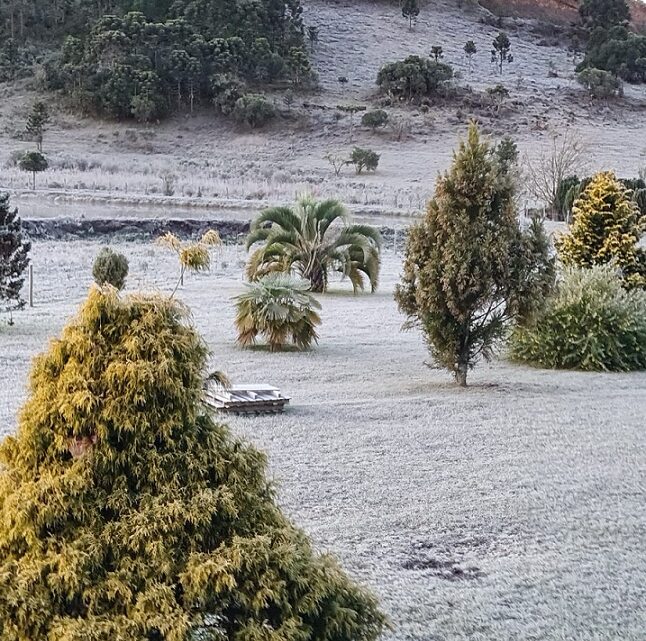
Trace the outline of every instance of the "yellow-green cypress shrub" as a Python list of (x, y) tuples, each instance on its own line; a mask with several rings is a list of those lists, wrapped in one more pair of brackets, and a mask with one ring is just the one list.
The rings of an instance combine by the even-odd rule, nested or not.
[(569, 231), (555, 240), (559, 256), (565, 266), (588, 268), (598, 265), (612, 263), (622, 270), (625, 284), (629, 287), (646, 287), (646, 252), (638, 246), (646, 223), (629, 190), (618, 180), (613, 172), (602, 172), (594, 176), (586, 188), (573, 205), (573, 223)]
[(207, 349), (195, 331), (186, 324), (184, 309), (175, 301), (155, 296), (120, 297), (114, 289), (93, 289), (78, 315), (33, 366), (29, 398), (21, 412), (16, 436), (7, 438), (0, 447), (0, 633), (1, 641), (187, 641), (195, 639), (250, 641), (368, 641), (377, 638), (385, 622), (373, 596), (351, 581), (331, 557), (315, 555), (305, 534), (287, 520), (275, 503), (273, 491), (265, 476), (265, 455), (232, 437), (227, 427), (212, 421), (200, 402)]

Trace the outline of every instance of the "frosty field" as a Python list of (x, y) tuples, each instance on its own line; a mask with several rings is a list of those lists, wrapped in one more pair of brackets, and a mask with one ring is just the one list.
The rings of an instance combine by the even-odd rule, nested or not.
[[(212, 367), (226, 372), (237, 383), (266, 382), (280, 387), (293, 401), (285, 416), (228, 419), (234, 431), (266, 450), (281, 504), (322, 550), (334, 552), (352, 574), (378, 593), (394, 626), (386, 639), (426, 641), (644, 640), (646, 628), (646, 373), (626, 375), (588, 374), (534, 370), (500, 361), (477, 368), (466, 391), (453, 386), (447, 374), (426, 367), (427, 353), (417, 332), (400, 333), (402, 321), (391, 295), (399, 275), (401, 255), (386, 251), (379, 293), (353, 297), (348, 284), (336, 284), (324, 297), (319, 346), (307, 353), (271, 354), (260, 349), (244, 351), (236, 347), (231, 297), (242, 290), (242, 248), (227, 247), (215, 258), (212, 273), (188, 277), (178, 296), (192, 309), (193, 321), (212, 351)], [(36, 242), (32, 253), (35, 275), (35, 307), (16, 314), (13, 328), (0, 318), (0, 436), (15, 431), (18, 409), (25, 398), (30, 359), (44, 348), (81, 302), (91, 282), (91, 264), (100, 244), (77, 242)], [(114, 244), (131, 262), (127, 289), (172, 291), (177, 272), (175, 257), (162, 248), (142, 243)]]

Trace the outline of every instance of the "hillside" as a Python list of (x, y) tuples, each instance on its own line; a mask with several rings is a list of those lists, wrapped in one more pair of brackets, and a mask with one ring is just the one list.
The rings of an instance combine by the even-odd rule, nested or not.
[[(250, 209), (292, 200), (296, 194), (306, 191), (339, 197), (363, 214), (410, 215), (422, 210), (434, 187), (435, 176), (448, 165), (457, 137), (465, 131), (468, 121), (474, 117), (494, 139), (509, 134), (517, 140), (523, 154), (536, 159), (566, 127), (589, 143), (589, 168), (613, 168), (623, 175), (635, 175), (643, 162), (641, 136), (646, 117), (644, 88), (627, 86), (625, 100), (592, 103), (574, 80), (572, 56), (557, 34), (546, 37), (546, 29), (533, 21), (503, 20), (503, 25), (510, 37), (515, 61), (500, 75), (489, 56), (492, 41), (498, 32), (496, 20), (486, 9), (466, 4), (461, 9), (451, 0), (439, 0), (422, 13), (412, 32), (395, 4), (358, 0), (352, 3), (309, 0), (305, 5), (305, 23), (319, 27), (319, 41), (311, 55), (321, 88), (313, 94), (295, 94), (293, 104), (286, 106), (282, 90), (269, 95), (283, 115), (275, 124), (259, 132), (242, 129), (206, 108), (191, 115), (186, 113), (152, 125), (83, 119), (54, 104), (54, 122), (44, 141), (51, 167), (40, 179), (36, 194), (29, 190), (30, 177), (11, 165), (10, 158), (31, 145), (22, 139), (26, 109), (34, 96), (32, 82), (0, 85), (0, 184), (13, 190), (26, 217), (63, 212), (58, 203), (76, 201), (84, 215), (95, 215), (97, 205), (114, 204), (111, 215), (134, 211), (133, 206), (163, 207), (168, 212), (190, 207), (196, 215), (235, 210), (248, 217)], [(351, 104), (373, 109), (382, 103), (374, 81), (381, 65), (414, 54), (426, 55), (433, 44), (443, 46), (445, 59), (457, 70), (457, 93), (453, 100), (435, 103), (427, 111), (408, 105), (389, 105), (391, 127), (373, 133), (336, 107)], [(356, 145), (371, 148), (382, 155), (378, 173), (358, 176), (348, 167), (337, 178), (325, 157), (329, 152), (345, 155)], [(502, 83), (511, 94), (502, 109), (494, 108), (485, 89)], [(463, 53), (464, 42), (473, 38), (479, 51), (470, 67)], [(345, 86), (338, 82), (339, 76), (349, 79)]]

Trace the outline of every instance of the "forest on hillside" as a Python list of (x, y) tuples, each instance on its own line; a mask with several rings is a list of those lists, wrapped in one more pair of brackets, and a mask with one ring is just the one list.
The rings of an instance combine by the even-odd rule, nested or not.
[(304, 45), (304, 30), (300, 0), (6, 0), (0, 4), (0, 79), (9, 80), (31, 72), (36, 62), (40, 65), (47, 89), (62, 90), (73, 107), (83, 112), (120, 119), (134, 117), (142, 121), (158, 119), (178, 108), (216, 99), (216, 105), (225, 113), (232, 110), (237, 100), (252, 87), (287, 78), (297, 84), (305, 81), (311, 72)]

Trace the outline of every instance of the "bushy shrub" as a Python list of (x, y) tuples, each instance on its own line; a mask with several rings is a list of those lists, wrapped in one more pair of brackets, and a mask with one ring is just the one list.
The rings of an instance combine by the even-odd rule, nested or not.
[(232, 74), (216, 74), (210, 80), (211, 89), (213, 97), (213, 102), (217, 110), (226, 115), (230, 115), (233, 111), (237, 101), (246, 93), (246, 84)]
[(245, 94), (236, 101), (232, 114), (235, 121), (241, 124), (245, 124), (254, 129), (262, 127), (276, 116), (276, 111), (273, 105), (264, 96), (257, 94)]
[(606, 264), (612, 262), (623, 271), (625, 285), (629, 287), (646, 287), (646, 252), (639, 244), (644, 231), (645, 222), (637, 205), (633, 199), (630, 190), (611, 172), (602, 172), (592, 178), (573, 206), (573, 223), (567, 233), (557, 238), (555, 243), (561, 260), (566, 266), (589, 267)]
[(303, 350), (309, 348), (313, 342), (317, 342), (318, 338), (316, 328), (321, 321), (318, 311), (321, 307), (319, 302), (309, 293), (310, 282), (282, 273), (271, 273), (247, 285), (247, 291), (236, 297), (237, 314), (235, 322), (238, 333), (238, 343), (244, 347), (254, 345), (259, 334), (265, 337), (271, 351), (283, 350), (290, 340), (299, 349)]
[(382, 91), (402, 100), (413, 101), (422, 98), (437, 95), (453, 77), (453, 69), (449, 65), (416, 55), (412, 55), (401, 61), (386, 64), (380, 70), (377, 77), (377, 84)]
[(225, 425), (215, 422), (202, 404), (208, 349), (188, 321), (185, 308), (164, 296), (120, 296), (115, 291), (93, 290), (74, 320), (36, 361), (31, 377), (29, 398), (21, 413), (16, 436), (7, 438), (0, 447), (0, 638), (4, 641), (23, 639), (62, 641), (185, 641), (201, 639), (253, 639), (374, 641), (384, 629), (384, 619), (373, 596), (350, 580), (331, 556), (316, 554), (307, 536), (282, 514), (266, 476), (266, 457), (255, 448), (236, 439)]
[(600, 69), (588, 68), (577, 73), (577, 80), (589, 93), (593, 98), (605, 99), (622, 95), (623, 91), (623, 86), (620, 78), (610, 72)]
[(115, 252), (107, 247), (103, 247), (95, 259), (92, 273), (95, 281), (100, 287), (108, 283), (119, 290), (123, 289), (129, 269), (129, 264), (127, 259), (124, 255)]
[(362, 125), (369, 127), (373, 129), (373, 131), (379, 128), (383, 127), (387, 124), (389, 119), (388, 114), (385, 110), (378, 109), (380, 110), (369, 111), (364, 114), (361, 121)]
[(510, 347), (512, 357), (517, 360), (549, 368), (622, 371), (646, 369), (646, 292), (641, 290), (626, 291), (623, 287), (623, 281), (617, 270), (611, 266), (598, 266), (591, 269), (570, 268), (566, 269), (554, 295), (548, 301), (544, 310), (532, 319), (531, 324), (517, 328), (512, 335)]
[(592, 36), (585, 59), (577, 68), (578, 73), (587, 68), (603, 70), (621, 78), (626, 81), (640, 83), (646, 81), (646, 36), (638, 35), (628, 32), (624, 27), (619, 27), (609, 31), (601, 29)]
[(351, 154), (350, 163), (354, 165), (357, 174), (361, 174), (365, 168), (366, 171), (376, 171), (381, 156), (372, 150), (355, 147)]

